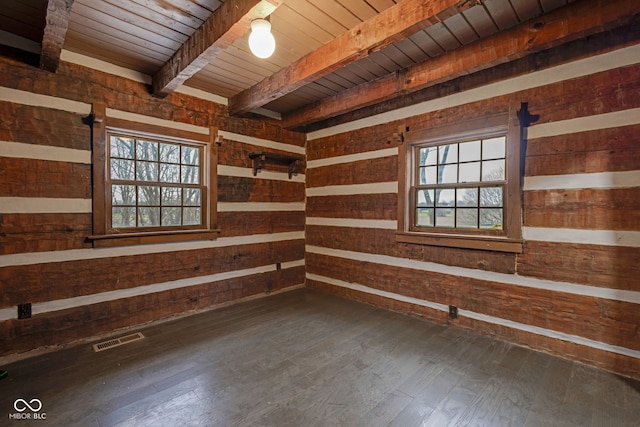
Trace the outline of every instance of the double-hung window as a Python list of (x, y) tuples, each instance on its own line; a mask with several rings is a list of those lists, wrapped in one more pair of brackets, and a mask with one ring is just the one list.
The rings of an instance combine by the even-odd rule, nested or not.
[(214, 141), (217, 133), (216, 128), (206, 129), (201, 134), (174, 128), (143, 124), (125, 120), (105, 117), (106, 108), (99, 104), (94, 106), (94, 120), (92, 128), (93, 154), (93, 233), (89, 238), (96, 247), (193, 240), (217, 238), (217, 146)]
[(405, 132), (404, 149), (400, 149), (400, 160), (399, 175), (400, 187), (398, 240), (404, 242), (512, 252), (521, 252), (520, 204), (519, 126), (511, 126), (508, 113), (439, 128)]
[(203, 213), (206, 213), (206, 187), (203, 183), (203, 172), (204, 145), (164, 139), (157, 140), (146, 137), (137, 137), (126, 134), (109, 132), (108, 136), (109, 144), (109, 171), (107, 181), (111, 204), (109, 224), (112, 231), (129, 231), (170, 230), (176, 227), (187, 229), (194, 228), (201, 228), (203, 224)]

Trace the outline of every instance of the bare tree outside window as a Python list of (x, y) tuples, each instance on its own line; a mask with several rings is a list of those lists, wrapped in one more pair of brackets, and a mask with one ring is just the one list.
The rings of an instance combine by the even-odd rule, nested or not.
[(521, 253), (523, 249), (522, 228), (522, 187), (521, 183), (523, 134), (516, 108), (506, 107), (501, 113), (489, 114), (477, 110), (471, 118), (450, 117), (441, 124), (436, 123), (415, 129), (406, 124), (401, 126), (402, 142), (399, 149), (398, 164), (398, 209), (396, 241), (409, 244)]
[(505, 176), (506, 136), (499, 136), (490, 138), (416, 147), (416, 184), (414, 188), (415, 200), (415, 226), (421, 227), (499, 230), (503, 229)]
[(184, 144), (152, 140), (121, 135), (109, 134), (109, 155), (110, 161), (109, 174), (111, 189), (111, 227), (115, 229), (152, 228), (198, 226), (202, 224), (202, 147)]

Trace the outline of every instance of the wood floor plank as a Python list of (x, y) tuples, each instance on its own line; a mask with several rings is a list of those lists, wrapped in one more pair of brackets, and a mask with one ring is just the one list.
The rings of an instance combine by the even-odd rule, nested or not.
[(454, 426), (471, 425), (494, 426), (636, 426), (640, 415), (640, 382), (458, 329), (431, 323), (308, 289), (301, 289), (139, 328), (146, 338), (95, 354), (88, 343), (3, 366), (10, 374), (0, 382), (0, 412), (10, 413), (16, 398), (37, 398), (42, 401), (49, 425), (102, 427), (149, 426), (338, 426)]

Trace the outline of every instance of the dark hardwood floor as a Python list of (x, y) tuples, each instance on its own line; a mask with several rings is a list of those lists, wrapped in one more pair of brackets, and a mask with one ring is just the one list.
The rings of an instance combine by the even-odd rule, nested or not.
[[(456, 329), (445, 327), (305, 289), (301, 289), (140, 329), (147, 338), (94, 354), (90, 344), (66, 349), (0, 367), (9, 373), (0, 383), (0, 425), (101, 426), (342, 426), (545, 426), (640, 426), (640, 382)], [(16, 420), (15, 400), (41, 400), (40, 416), (46, 414), (46, 420)], [(27, 407), (22, 414), (33, 414)]]

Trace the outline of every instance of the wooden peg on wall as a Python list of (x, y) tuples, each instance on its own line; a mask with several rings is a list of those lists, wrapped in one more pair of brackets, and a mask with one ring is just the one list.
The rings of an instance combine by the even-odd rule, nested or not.
[(395, 143), (399, 145), (403, 144), (405, 139), (404, 136), (404, 132), (408, 130), (408, 127), (404, 126), (398, 126), (398, 131), (393, 133), (391, 137), (387, 142), (390, 144), (391, 143)]

